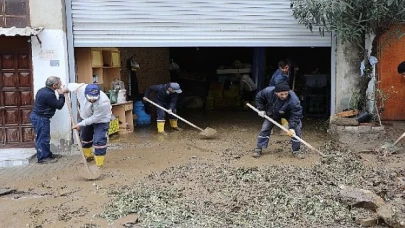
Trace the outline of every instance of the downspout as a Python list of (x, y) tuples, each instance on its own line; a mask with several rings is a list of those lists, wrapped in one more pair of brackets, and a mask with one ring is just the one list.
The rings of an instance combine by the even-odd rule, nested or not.
[(330, 112), (330, 116), (334, 115), (336, 111), (336, 52), (337, 40), (335, 32), (332, 32), (331, 35), (331, 89)]
[[(67, 27), (66, 30), (67, 44), (68, 66), (69, 82), (67, 83), (72, 83), (76, 82), (75, 60), (74, 59), (74, 40), (73, 33), (72, 12), (72, 0), (65, 0), (65, 7), (66, 23)], [(76, 123), (77, 121), (77, 115), (74, 114), (77, 113), (77, 100), (74, 94), (75, 93), (71, 93), (71, 97), (73, 117)], [(73, 142), (76, 142), (75, 138)]]

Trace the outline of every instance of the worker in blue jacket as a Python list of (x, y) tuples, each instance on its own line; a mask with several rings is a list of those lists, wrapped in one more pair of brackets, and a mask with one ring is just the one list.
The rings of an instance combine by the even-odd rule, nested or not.
[[(278, 84), (282, 83), (286, 83), (289, 85), (291, 85), (291, 78), (294, 71), (293, 71), (290, 69), (291, 65), (288, 59), (284, 60), (280, 60), (278, 63), (279, 68), (275, 71), (270, 81), (269, 85), (270, 87), (274, 87)], [(284, 118), (281, 119), (281, 124), (285, 127), (289, 126), (288, 125), (288, 121)]]
[(286, 60), (280, 60), (278, 63), (279, 68), (274, 72), (270, 81), (269, 86), (273, 86), (273, 87), (280, 83), (285, 82), (289, 84), (290, 84), (290, 65), (288, 61)]
[[(169, 83), (167, 84), (153, 85), (148, 88), (145, 93), (144, 97), (149, 99), (150, 94), (154, 91), (154, 102), (163, 107), (169, 110), (169, 119), (171, 127), (174, 130), (180, 131), (182, 129), (178, 127), (177, 123), (177, 119), (175, 116), (171, 115), (172, 113), (176, 114), (176, 106), (179, 94), (182, 93), (179, 83)], [(158, 133), (163, 135), (167, 135), (164, 129), (165, 123), (166, 114), (164, 110), (157, 108), (157, 125)]]
[[(299, 99), (293, 91), (292, 91), (287, 83), (281, 83), (273, 87), (268, 87), (259, 92), (256, 96), (256, 104), (259, 111), (258, 115), (264, 118), (266, 115), (274, 120), (280, 122), (282, 118), (286, 118), (288, 122), (289, 133), (287, 134), (291, 137), (292, 149), (293, 155), (298, 158), (305, 158), (300, 152), (300, 142), (292, 137), (294, 135), (301, 137), (302, 133), (301, 131), (302, 125), (301, 120), (303, 116), (302, 109)], [(258, 137), (257, 146), (253, 153), (253, 157), (260, 157), (262, 153), (262, 148), (267, 148), (270, 138), (271, 129), (275, 126), (271, 121), (265, 119)]]
[[(38, 90), (36, 94), (34, 105), (33, 109), (29, 117), (34, 129), (36, 136), (35, 145), (37, 152), (37, 162), (41, 164), (45, 164), (52, 163), (57, 161), (57, 157), (51, 152), (50, 147), (50, 125), (51, 119), (54, 115), (57, 109), (59, 110), (63, 108), (65, 101), (64, 93), (68, 93), (68, 89), (62, 88), (62, 83), (60, 78), (55, 76), (51, 76), (47, 78), (45, 84), (46, 86)], [(60, 95), (57, 97), (55, 92), (56, 92)]]

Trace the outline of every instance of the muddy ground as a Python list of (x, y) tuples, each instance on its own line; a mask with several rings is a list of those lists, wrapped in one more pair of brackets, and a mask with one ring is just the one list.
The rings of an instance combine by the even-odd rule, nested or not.
[[(306, 150), (306, 159), (300, 160), (292, 157), (288, 137), (279, 135), (277, 131), (272, 135), (270, 148), (264, 150), (264, 155), (258, 159), (251, 157), (262, 121), (256, 114), (250, 111), (223, 111), (217, 112), (179, 114), (202, 128), (208, 127), (215, 128), (218, 132), (215, 139), (204, 139), (200, 137), (197, 130), (183, 123), (178, 123), (185, 131), (175, 132), (168, 130), (169, 135), (165, 137), (157, 136), (155, 125), (137, 128), (134, 133), (111, 138), (105, 166), (102, 171), (102, 177), (95, 181), (83, 181), (77, 168), (79, 161), (72, 165), (64, 165), (59, 169), (26, 178), (16, 176), (4, 183), (2, 187), (17, 189), (16, 193), (0, 196), (1, 227), (123, 227), (124, 220), (114, 220), (134, 210), (139, 213), (125, 219), (133, 221), (138, 220), (136, 226), (164, 227), (256, 227), (260, 226), (295, 227), (321, 226), (327, 224), (331, 227), (358, 227), (342, 202), (333, 193), (339, 184), (359, 184), (355, 187), (367, 187), (367, 184), (357, 182), (357, 176), (350, 180), (348, 177), (361, 173), (361, 180), (367, 183), (367, 176), (385, 179), (385, 175), (375, 175), (367, 172), (373, 172), (377, 169), (390, 169), (391, 173), (402, 174), (405, 161), (405, 142), (399, 145), (401, 149), (395, 155), (384, 157), (372, 152), (360, 153), (360, 151), (377, 149), (386, 142), (393, 141), (405, 131), (405, 122), (385, 122), (386, 133), (377, 140), (360, 140), (348, 143), (333, 143), (326, 132), (328, 124), (327, 119), (305, 119), (303, 126), (303, 138), (312, 145), (339, 159), (327, 161), (321, 159), (317, 153)], [(329, 189), (327, 193), (318, 190), (319, 197), (312, 201), (337, 202), (328, 214), (320, 215), (322, 208), (312, 207), (313, 217), (306, 217), (308, 208), (299, 209), (309, 204), (306, 198), (316, 197), (308, 189), (321, 188)], [(386, 197), (400, 193), (394, 183), (386, 180), (380, 180), (385, 181), (383, 190)], [(326, 178), (332, 179), (330, 185), (311, 183), (312, 178), (324, 181), (316, 172), (330, 172), (334, 174), (325, 174)], [(296, 192), (296, 197), (290, 198), (282, 184), (298, 183), (290, 192)], [(275, 202), (274, 194), (281, 195), (290, 202), (273, 204), (269, 215), (269, 204)], [(144, 204), (131, 208), (127, 205), (121, 207), (116, 203), (128, 204), (131, 199), (133, 203)], [(291, 213), (286, 205), (297, 207), (293, 215), (276, 213)], [(66, 156), (60, 159), (61, 165), (65, 159), (73, 158), (79, 160), (79, 156)], [(341, 165), (355, 161), (356, 167)], [(341, 211), (345, 212), (337, 216), (332, 214)], [(341, 169), (339, 170), (322, 171), (322, 169)], [(328, 206), (322, 205), (324, 212)], [(126, 192), (133, 194), (122, 196)], [(343, 169), (354, 169), (349, 172)], [(352, 154), (346, 158), (346, 153)], [(142, 207), (147, 204), (148, 208)]]

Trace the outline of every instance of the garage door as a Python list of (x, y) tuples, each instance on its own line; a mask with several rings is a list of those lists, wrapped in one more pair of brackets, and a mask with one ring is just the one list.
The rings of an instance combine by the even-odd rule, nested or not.
[(187, 1), (155, 0), (71, 0), (71, 13), (73, 25), (74, 43), (75, 47), (204, 47), (226, 46), (239, 47), (281, 47), (285, 46), (292, 47), (331, 47), (331, 34), (321, 37), (316, 29), (312, 33), (293, 18), (289, 0), (261, 0), (257, 1), (237, 0), (232, 1), (222, 0), (191, 0)]

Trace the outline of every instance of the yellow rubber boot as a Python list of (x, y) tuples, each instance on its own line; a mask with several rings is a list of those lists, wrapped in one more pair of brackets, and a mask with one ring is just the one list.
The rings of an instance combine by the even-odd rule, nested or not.
[(158, 121), (157, 124), (158, 134), (164, 135), (168, 135), (167, 134), (164, 130), (165, 122), (163, 121)]
[(94, 160), (93, 150), (93, 147), (89, 147), (91, 148), (83, 148), (83, 153), (88, 163), (89, 162)]
[[(288, 124), (288, 123), (287, 119), (283, 118), (281, 120), (281, 124), (284, 128), (289, 129)], [(281, 130), (280, 135), (286, 135), (288, 134), (284, 131), (282, 131)]]
[(170, 119), (170, 124), (172, 129), (175, 130), (180, 131), (184, 129), (178, 127), (177, 122), (177, 120), (175, 119)]
[(96, 164), (97, 167), (102, 168), (104, 165), (104, 157), (106, 156), (95, 156), (95, 160)]

